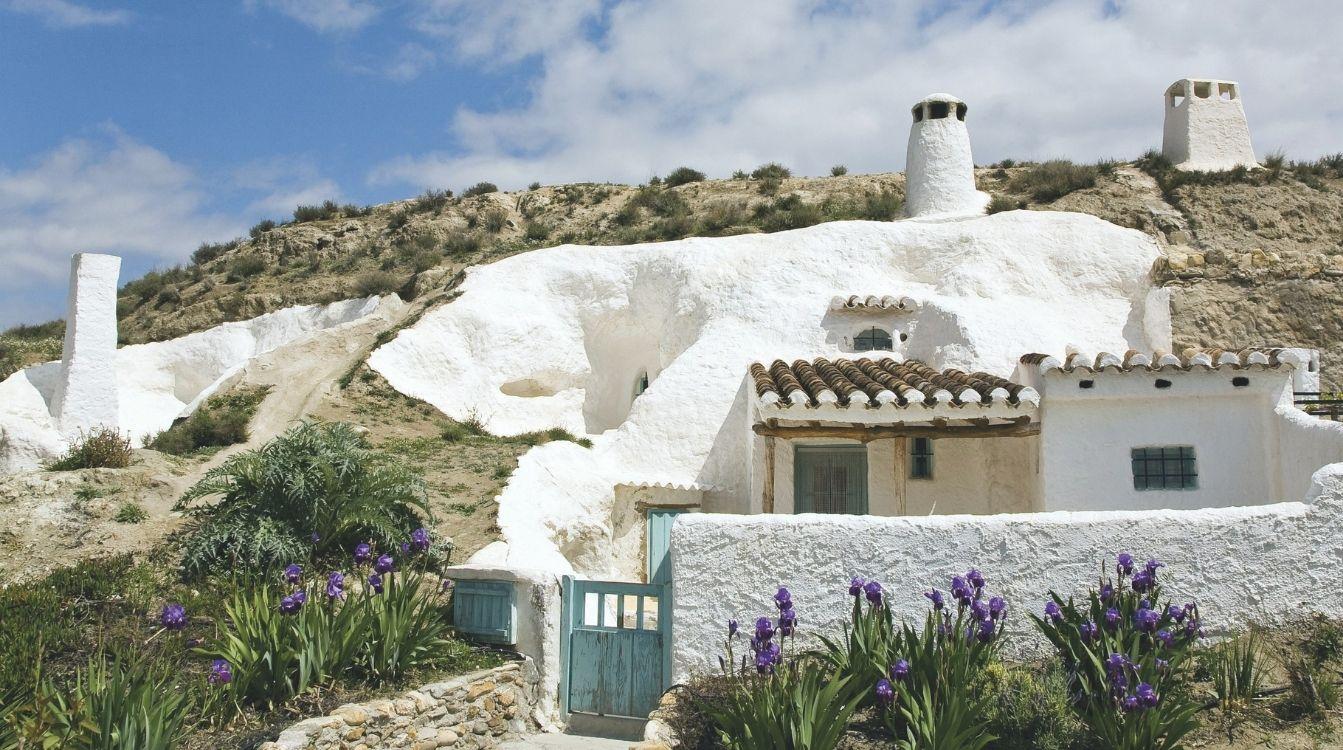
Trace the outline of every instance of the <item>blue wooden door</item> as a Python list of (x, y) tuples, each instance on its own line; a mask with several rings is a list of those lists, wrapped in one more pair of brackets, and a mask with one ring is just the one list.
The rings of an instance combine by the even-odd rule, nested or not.
[(670, 541), (672, 527), (676, 517), (684, 511), (672, 509), (649, 509), (648, 514), (648, 530), (647, 545), (648, 553), (647, 582), (658, 584), (671, 584)]
[(652, 584), (579, 580), (566, 577), (564, 581), (564, 611), (562, 616), (565, 627), (562, 643), (565, 648), (562, 693), (567, 711), (613, 716), (644, 718), (656, 707), (668, 679), (670, 603), (664, 599), (665, 587)]
[(866, 514), (868, 509), (866, 446), (828, 445), (824, 446), (797, 446), (794, 457), (794, 509), (796, 513)]

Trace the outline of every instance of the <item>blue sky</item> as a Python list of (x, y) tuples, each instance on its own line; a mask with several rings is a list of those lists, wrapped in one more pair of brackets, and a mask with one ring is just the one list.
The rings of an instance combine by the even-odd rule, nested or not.
[(185, 259), (200, 241), (229, 239), (262, 217), (285, 218), (294, 205), (326, 199), (370, 204), (487, 179), (506, 187), (579, 180), (640, 181), (686, 162), (719, 177), (773, 159), (814, 175), (842, 162), (855, 172), (902, 169), (908, 103), (931, 91), (949, 90), (969, 101), (976, 159), (1131, 157), (1160, 142), (1161, 89), (1184, 74), (1240, 79), (1258, 152), (1279, 149), (1298, 159), (1343, 150), (1342, 58), (1319, 29), (1343, 27), (1343, 3), (1304, 0), (1287, 6), (1242, 0), (1172, 3), (1149, 0), (996, 0), (985, 2), (854, 0), (515, 0), (213, 0), (166, 2), (119, 0), (0, 0), (0, 264), (0, 326), (60, 316), (69, 254), (83, 249), (124, 255), (123, 280)]

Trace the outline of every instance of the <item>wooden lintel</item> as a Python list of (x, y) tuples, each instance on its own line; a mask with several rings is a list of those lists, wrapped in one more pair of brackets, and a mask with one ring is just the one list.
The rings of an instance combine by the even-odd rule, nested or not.
[(825, 426), (812, 425), (784, 426), (757, 424), (752, 428), (756, 434), (767, 437), (797, 438), (831, 438), (857, 440), (864, 443), (876, 440), (910, 437), (926, 437), (938, 439), (965, 438), (1010, 437), (1037, 435), (1040, 430), (1039, 424), (1030, 422), (1030, 416), (1023, 416), (1001, 424), (977, 425), (910, 426), (904, 425), (875, 425), (855, 427), (841, 425)]

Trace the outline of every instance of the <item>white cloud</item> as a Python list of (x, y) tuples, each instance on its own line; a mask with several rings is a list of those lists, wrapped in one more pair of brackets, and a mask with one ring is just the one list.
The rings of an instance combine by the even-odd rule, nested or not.
[(130, 11), (120, 9), (102, 10), (89, 7), (65, 0), (3, 0), (0, 4), (0, 9), (31, 15), (41, 19), (50, 26), (61, 28), (125, 24), (131, 19)]
[(1283, 148), (1295, 158), (1340, 150), (1337, 134), (1343, 115), (1343, 91), (1331, 83), (1343, 77), (1343, 59), (1322, 29), (1343, 27), (1343, 4), (1327, 0), (1295, 2), (1290, 12), (1261, 0), (1173, 3), (1162, 0), (972, 3), (923, 2), (838, 4), (819, 0), (699, 0), (675, 3), (624, 2), (605, 9), (595, 2), (555, 2), (539, 13), (528, 5), (426, 0), (417, 27), (450, 45), (446, 53), (473, 60), (512, 62), (534, 56), (537, 70), (525, 102), (492, 111), (460, 109), (451, 125), (459, 147), (450, 153), (406, 154), (372, 170), (372, 181), (455, 188), (483, 179), (514, 187), (536, 180), (642, 180), (686, 162), (717, 175), (780, 159), (804, 174), (822, 174), (837, 162), (859, 171), (903, 169), (910, 105), (931, 91), (949, 91), (967, 99), (977, 161), (1065, 156), (1076, 160), (1134, 156), (1160, 144), (1162, 90), (1185, 75), (1239, 79), (1258, 152)]
[(129, 253), (174, 262), (183, 261), (202, 240), (225, 240), (243, 231), (239, 220), (205, 210), (203, 189), (192, 171), (160, 152), (110, 128), (105, 137), (69, 140), (36, 160), (31, 166), (14, 170), (0, 165), (0, 267), (7, 269), (0, 282), (4, 295), (44, 284), (59, 286), (65, 277), (70, 254), (83, 251)]
[(246, 214), (253, 216), (264, 216), (277, 219), (287, 219), (296, 206), (319, 204), (327, 200), (339, 201), (343, 195), (337, 183), (321, 175), (316, 165), (309, 159), (293, 157), (282, 157), (246, 164), (234, 170), (232, 184), (244, 193), (259, 195), (246, 206)]
[(322, 33), (348, 32), (360, 29), (371, 21), (381, 11), (377, 5), (366, 0), (246, 0), (245, 5), (249, 10), (261, 6), (267, 7)]

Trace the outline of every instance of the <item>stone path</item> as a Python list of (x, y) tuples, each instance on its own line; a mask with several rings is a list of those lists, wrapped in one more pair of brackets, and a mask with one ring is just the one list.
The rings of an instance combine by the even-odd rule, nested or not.
[(556, 734), (540, 734), (528, 736), (521, 739), (504, 743), (498, 746), (498, 750), (536, 750), (540, 749), (555, 750), (627, 750), (630, 746), (630, 741), (586, 736), (554, 733)]

